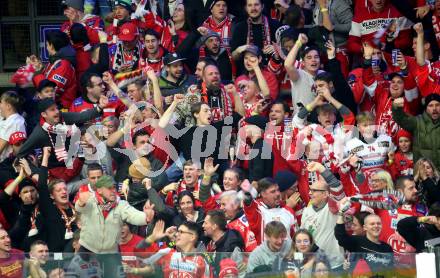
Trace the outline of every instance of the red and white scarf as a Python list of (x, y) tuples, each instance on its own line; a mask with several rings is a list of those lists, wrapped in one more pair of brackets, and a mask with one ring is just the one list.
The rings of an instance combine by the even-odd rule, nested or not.
[[(267, 17), (262, 15), (263, 25), (263, 35), (262, 33), (263, 41), (263, 48), (269, 45), (271, 45), (271, 38), (269, 21)], [(252, 28), (252, 20), (253, 19), (249, 18), (247, 19), (248, 27), (247, 40), (246, 45), (252, 45), (250, 44), (256, 45), (255, 41), (254, 40), (254, 36)]]
[(101, 210), (104, 217), (105, 218), (106, 218), (111, 210), (116, 207), (118, 203), (118, 199), (115, 199), (117, 200), (112, 202), (110, 201), (105, 201), (103, 197), (97, 192), (95, 190), (95, 197)]
[(226, 16), (225, 19), (218, 23), (216, 21), (211, 14), (205, 21), (202, 26), (207, 28), (219, 34), (221, 38), (222, 44), (225, 48), (230, 49), (230, 42), (232, 35), (231, 29), (232, 25), (232, 20), (230, 16)]
[(77, 215), (75, 209), (72, 204), (69, 203), (68, 205), (72, 212), (72, 216), (69, 217), (67, 214), (65, 209), (57, 205), (56, 207), (57, 207), (61, 214), (61, 216), (63, 220), (65, 223), (66, 232), (65, 233), (65, 239), (67, 240), (73, 238), (73, 234), (72, 225), (75, 221)]
[[(42, 129), (45, 130), (48, 134), (48, 136), (52, 146), (54, 148), (56, 157), (59, 162), (64, 162), (67, 160), (68, 156), (65, 145), (65, 141), (67, 137), (71, 137), (77, 127), (74, 125), (66, 125), (65, 123), (54, 125), (52, 125), (44, 121), (43, 120)], [(62, 135), (59, 137), (61, 141), (59, 144), (55, 144), (55, 142), (54, 142), (51, 134), (60, 135)]]

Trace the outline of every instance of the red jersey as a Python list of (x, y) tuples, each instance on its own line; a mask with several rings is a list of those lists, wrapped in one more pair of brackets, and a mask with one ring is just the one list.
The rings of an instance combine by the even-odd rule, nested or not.
[(55, 89), (55, 94), (56, 102), (61, 104), (63, 108), (68, 109), (73, 101), (76, 97), (77, 91), (77, 85), (75, 69), (69, 61), (65, 59), (59, 59), (52, 63), (47, 65), (40, 74), (34, 75), (33, 80), (34, 86), (38, 88), (38, 84), (44, 79), (47, 79), (53, 82), (57, 85)]
[(163, 277), (174, 278), (206, 278), (211, 277), (210, 272), (209, 266), (205, 260), (202, 255), (183, 255), (182, 253), (172, 250), (170, 252), (159, 260), (159, 263), (162, 267)]
[[(122, 258), (122, 262), (132, 267), (141, 267), (138, 257), (146, 257), (153, 254), (159, 250), (158, 245), (155, 243), (149, 247), (144, 249), (140, 249), (136, 248), (137, 244), (144, 240), (143, 238), (135, 234), (132, 234), (132, 238), (125, 244), (119, 244), (119, 247)], [(127, 274), (126, 278), (132, 278), (143, 277), (139, 275)]]
[(432, 63), (426, 62), (425, 65), (421, 66), (416, 65), (414, 74), (417, 85), (420, 91), (422, 97), (426, 97), (428, 95), (432, 93), (440, 94), (440, 83), (439, 85), (440, 77), (440, 62), (438, 61)]
[[(108, 99), (108, 104), (103, 110), (103, 115), (96, 118), (94, 121), (100, 123), (105, 118), (109, 116), (114, 116), (118, 118), (121, 113), (126, 110), (126, 107), (118, 97), (113, 96)], [(80, 97), (75, 99), (70, 108), (68, 112), (81, 112), (87, 110), (92, 109), (98, 105), (89, 101), (87, 97)]]
[(382, 12), (375, 12), (369, 5), (367, 6), (362, 5), (354, 10), (354, 14), (347, 44), (348, 51), (354, 54), (361, 54), (362, 46), (362, 42), (372, 42), (377, 31), (380, 31), (385, 26), (395, 20), (397, 23), (397, 28), (399, 31), (398, 35), (394, 42), (395, 47), (401, 49), (409, 48), (412, 42), (411, 37), (411, 27), (413, 23), (402, 15), (392, 4), (388, 3), (384, 8)]
[[(394, 120), (392, 116), (392, 104), (393, 100), (390, 94), (390, 82), (379, 82), (375, 79), (371, 66), (368, 69), (364, 69), (363, 76), (363, 84), (367, 87), (367, 91), (371, 92), (370, 96), (375, 103), (376, 125), (380, 126), (381, 131), (392, 137), (394, 137), (397, 132), (400, 128)], [(419, 101), (418, 91), (416, 87), (413, 88), (414, 82), (404, 77), (404, 111), (412, 115), (416, 115), (418, 111)]]
[(250, 229), (248, 220), (244, 214), (241, 215), (228, 223), (227, 226), (228, 229), (233, 229), (239, 232), (244, 242), (245, 246), (245, 252), (251, 252), (258, 246), (254, 232)]
[(391, 210), (375, 209), (376, 214), (381, 217), (382, 223), (382, 230), (379, 239), (380, 240), (388, 244), (392, 247), (394, 252), (398, 254), (415, 252), (414, 248), (406, 242), (404, 238), (398, 234), (397, 229), (397, 223), (402, 219), (412, 216), (423, 216), (427, 214), (427, 209), (424, 205), (418, 204), (413, 204), (411, 205), (403, 205), (397, 209)]
[[(277, 99), (279, 92), (279, 83), (277, 78), (275, 74), (267, 69), (263, 68), (262, 71), (263, 76), (266, 81), (269, 88), (270, 94), (270, 98), (273, 100)], [(235, 84), (237, 88), (239, 83), (242, 80), (250, 80), (251, 77), (248, 75), (241, 75), (235, 80)]]
[(389, 166), (390, 170), (390, 172), (394, 180), (401, 176), (412, 176), (413, 174), (413, 166), (414, 166), (412, 153), (408, 156), (404, 154), (399, 151), (397, 151), (394, 155), (394, 162)]
[(15, 249), (11, 249), (9, 258), (0, 258), (0, 277), (5, 278), (22, 278), (23, 276), (23, 263), (25, 259), (25, 256), (23, 252), (19, 250)]
[[(199, 181), (195, 184), (194, 188), (191, 188), (187, 187), (185, 181), (180, 181), (178, 186), (177, 191), (172, 191), (168, 192), (165, 198), (165, 201), (166, 205), (173, 207), (175, 206), (174, 201), (174, 196), (176, 196), (182, 192), (183, 191), (187, 190), (193, 192), (199, 191), (200, 190), (200, 186), (201, 180), (197, 180)], [(196, 202), (194, 205), (197, 207), (201, 207), (203, 206), (202, 202), (199, 201), (201, 200), (196, 200)]]

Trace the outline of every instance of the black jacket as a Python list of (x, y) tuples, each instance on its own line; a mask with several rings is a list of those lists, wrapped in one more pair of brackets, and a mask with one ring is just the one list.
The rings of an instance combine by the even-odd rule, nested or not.
[(426, 202), (427, 207), (429, 207), (433, 204), (440, 201), (440, 183), (436, 183), (434, 179), (428, 178), (419, 184), (421, 192), (425, 202)]
[[(39, 175), (38, 189), (39, 195), (39, 204), (41, 220), (43, 221), (44, 231), (44, 239), (47, 243), (50, 252), (63, 252), (66, 246), (70, 241), (69, 239), (65, 239), (66, 229), (65, 221), (62, 219), (62, 215), (60, 211), (56, 206), (50, 196), (47, 183), (48, 173), (48, 169), (45, 167), (41, 167), (41, 171)], [(69, 207), (66, 211), (67, 216), (70, 217), (73, 215), (73, 209)], [(74, 232), (78, 229), (75, 222), (71, 224), (72, 232)]]
[[(19, 152), (17, 155), (18, 158), (22, 158), (30, 153), (35, 149), (40, 148), (47, 146), (51, 146), (51, 141), (48, 133), (43, 129), (41, 125), (37, 125), (34, 129), (31, 134), (21, 147)], [(61, 117), (67, 125), (78, 124), (82, 124), (97, 117), (101, 114), (96, 108), (77, 113), (68, 112), (66, 113), (61, 113)], [(52, 152), (49, 159), (49, 168), (57, 167), (61, 166), (65, 166), (64, 162), (59, 162), (56, 157), (54, 152)], [(70, 137), (65, 138), (65, 143), (66, 151), (68, 151), (70, 146)], [(57, 141), (57, 135), (52, 133), (50, 135), (55, 145)]]
[(431, 239), (440, 237), (440, 232), (434, 225), (430, 224), (421, 224), (417, 222), (417, 217), (408, 217), (401, 220), (397, 223), (397, 231), (409, 244), (415, 248), (417, 252), (422, 252), (425, 248), (425, 241)]
[[(142, 210), (144, 204), (148, 199), (148, 193), (145, 187), (141, 184), (133, 184), (133, 183), (129, 185), (129, 190), (127, 200), (131, 205), (139, 210)], [(164, 186), (168, 184), (168, 178), (164, 170), (159, 175), (155, 177), (151, 177), (152, 182), (152, 186), (156, 191), (160, 191)], [(163, 167), (163, 164), (156, 158), (152, 154), (148, 154), (146, 157), (149, 161), (151, 165), (151, 171), (157, 171)]]
[(251, 157), (254, 152), (258, 152), (258, 154), (253, 158), (249, 160), (249, 182), (257, 181), (265, 177), (271, 177), (273, 174), (273, 159), (272, 150), (269, 144), (268, 144), (260, 137), (251, 148), (250, 153)]

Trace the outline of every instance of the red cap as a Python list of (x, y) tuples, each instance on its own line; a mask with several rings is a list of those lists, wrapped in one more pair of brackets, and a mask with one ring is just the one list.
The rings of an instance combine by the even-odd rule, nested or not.
[(139, 35), (137, 27), (133, 23), (127, 22), (128, 23), (124, 23), (120, 28), (120, 31), (118, 35), (118, 39), (122, 41), (132, 41)]
[(9, 143), (10, 145), (14, 145), (23, 141), (27, 138), (25, 133), (20, 131), (13, 133), (9, 138)]
[(238, 268), (236, 262), (229, 258), (226, 258), (220, 261), (220, 269), (219, 278), (222, 278), (226, 276), (231, 274), (239, 276), (238, 275)]

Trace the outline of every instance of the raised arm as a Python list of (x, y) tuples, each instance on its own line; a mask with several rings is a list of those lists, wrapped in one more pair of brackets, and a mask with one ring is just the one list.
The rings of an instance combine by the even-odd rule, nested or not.
[(233, 96), (234, 102), (234, 111), (242, 116), (246, 115), (245, 114), (245, 109), (242, 101), (238, 93), (234, 84), (229, 84), (224, 86), (227, 93), (228, 93)]
[(254, 57), (250, 60), (250, 64), (255, 73), (258, 83), (258, 85), (264, 98), (270, 98), (270, 90), (266, 80), (260, 68), (258, 58)]
[(108, 104), (108, 99), (105, 95), (101, 95), (98, 104), (98, 106), (92, 109), (89, 109), (79, 113), (73, 112), (68, 112), (62, 113), (63, 119), (65, 120), (66, 124), (82, 124), (88, 121), (92, 120), (101, 115), (101, 114), (103, 110)]
[(131, 105), (135, 103), (130, 99), (128, 97), (116, 84), (114, 81), (112, 76), (110, 72), (107, 71), (103, 73), (103, 80), (108, 86), (116, 95), (128, 109)]
[(417, 34), (416, 41), (416, 61), (419, 66), (423, 66), (425, 64), (425, 60), (424, 41), (424, 32), (422, 23), (418, 23), (413, 26), (413, 27)]
[(329, 13), (327, 0), (318, 0), (320, 11), (322, 15), (323, 21), (323, 23), (322, 23), (325, 29), (326, 28), (329, 32), (333, 31), (334, 27), (331, 21)]
[(308, 42), (308, 38), (305, 34), (301, 33), (298, 38), (294, 46), (290, 51), (285, 60), (284, 64), (286, 71), (289, 76), (290, 80), (294, 82), (298, 80), (300, 76), (299, 75), (298, 71), (295, 66), (295, 62), (300, 49), (300, 48)]
[(175, 96), (174, 94), (174, 100), (161, 117), (159, 121), (158, 126), (161, 128), (165, 128), (169, 123), (177, 105), (183, 101), (184, 99), (184, 95), (180, 94), (176, 94)]

